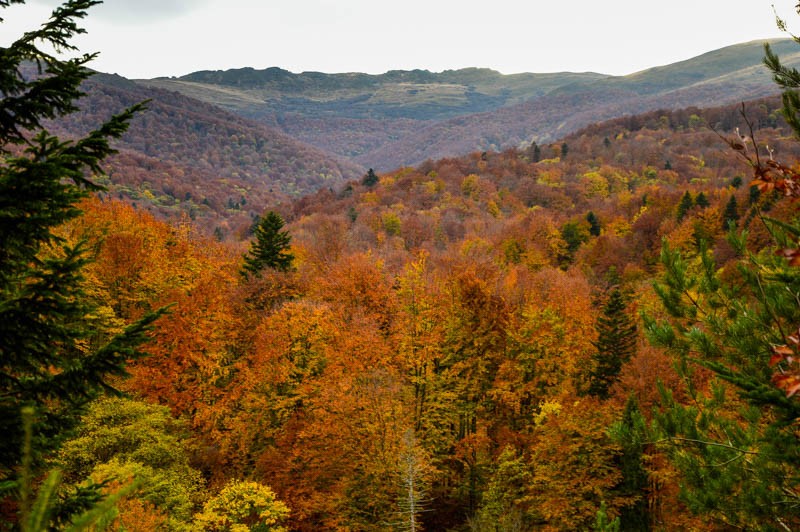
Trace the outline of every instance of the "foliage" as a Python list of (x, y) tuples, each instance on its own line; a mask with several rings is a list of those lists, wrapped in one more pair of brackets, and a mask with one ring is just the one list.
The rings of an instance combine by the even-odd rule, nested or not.
[(140, 500), (149, 502), (168, 516), (172, 527), (177, 528), (190, 522), (194, 507), (199, 502), (203, 483), (200, 472), (190, 467), (187, 449), (187, 433), (183, 424), (172, 418), (167, 408), (126, 399), (115, 398), (96, 401), (82, 419), (76, 437), (66, 442), (59, 453), (59, 464), (64, 474), (65, 481), (75, 484), (90, 476), (98, 481), (137, 479), (139, 487), (133, 495)]
[(379, 178), (371, 167), (361, 180), (361, 184), (367, 187), (373, 187), (378, 184)]
[(735, 228), (737, 222), (740, 217), (738, 212), (738, 208), (735, 194), (731, 196), (724, 209), (722, 216), (724, 227), (722, 228), (727, 229), (732, 223)]
[(528, 485), (532, 482), (531, 465), (511, 447), (506, 447), (496, 460), (496, 466), (487, 483), (478, 512), (470, 522), (471, 529), (477, 531), (489, 531), (496, 532), (528, 529), (533, 521), (527, 498)]
[(686, 191), (682, 197), (680, 202), (678, 206), (677, 214), (677, 218), (680, 223), (683, 219), (694, 204), (694, 201), (689, 191)]
[(231, 481), (219, 493), (205, 504), (202, 512), (196, 515), (194, 526), (199, 530), (210, 532), (228, 530), (236, 532), (248, 530), (266, 532), (285, 532), (282, 522), (289, 516), (289, 509), (284, 503), (277, 499), (269, 487), (250, 481)]
[(602, 314), (597, 318), (596, 328), (598, 336), (597, 341), (593, 345), (597, 351), (591, 356), (591, 366), (587, 376), (588, 384), (587, 393), (603, 399), (608, 399), (611, 387), (616, 381), (623, 365), (636, 354), (637, 330), (636, 324), (629, 314), (628, 306), (624, 293), (617, 287), (613, 287), (602, 309)]
[[(656, 285), (659, 296), (672, 317), (671, 324), (649, 321), (648, 328), (650, 338), (674, 352), (688, 383), (694, 380), (691, 362), (707, 369), (731, 386), (712, 381), (708, 386), (690, 385), (693, 406), (682, 406), (665, 394), (665, 411), (659, 419), (659, 425), (672, 444), (671, 455), (685, 475), (685, 500), (694, 511), (706, 512), (725, 523), (748, 527), (757, 523), (778, 528), (797, 522), (798, 516), (787, 502), (796, 499), (792, 486), (797, 482), (796, 465), (800, 458), (795, 450), (792, 424), (800, 412), (800, 406), (773, 386), (769, 358), (773, 346), (784, 342), (788, 330), (800, 321), (795, 295), (800, 289), (798, 270), (768, 251), (750, 256), (739, 264), (739, 274), (744, 283), (732, 285), (722, 280), (714, 262), (706, 250), (690, 263), (665, 246), (663, 256), (666, 272), (663, 284)], [(742, 253), (744, 241), (730, 237)]]
[(629, 497), (631, 502), (620, 510), (618, 519), (621, 530), (632, 531), (645, 531), (650, 530), (647, 499), (648, 475), (645, 469), (645, 445), (647, 437), (646, 422), (639, 410), (638, 402), (633, 395), (627, 400), (621, 421), (613, 425), (610, 430), (612, 438), (620, 445), (621, 451), (619, 465), (622, 475), (622, 479), (616, 490), (624, 496)]
[[(73, 0), (56, 9), (48, 22), (0, 50), (0, 92), (5, 96), (0, 104), (0, 147), (3, 157), (0, 167), (0, 347), (3, 362), (0, 368), (0, 427), (5, 435), (0, 444), (0, 479), (4, 496), (15, 488), (23, 445), (21, 408), (34, 408), (32, 451), (34, 471), (39, 472), (43, 459), (58, 448), (74, 427), (87, 403), (105, 391), (115, 392), (110, 378), (125, 374), (125, 363), (143, 355), (139, 348), (159, 313), (150, 313), (115, 335), (113, 326), (97, 312), (98, 305), (85, 290), (84, 268), (93, 260), (86, 242), (68, 243), (56, 234), (56, 227), (80, 217), (79, 200), (102, 187), (84, 174), (88, 172), (101, 173), (100, 162), (113, 152), (108, 140), (121, 137), (138, 106), (131, 107), (80, 139), (64, 142), (49, 134), (42, 124), (45, 119), (58, 119), (76, 110), (75, 100), (82, 95), (79, 86), (92, 72), (85, 66), (94, 56), (90, 55), (64, 60), (39, 48), (38, 43), (62, 53), (77, 50), (69, 41), (84, 31), (76, 24), (97, 1)], [(25, 73), (30, 61), (35, 65), (35, 76)]]
[(258, 276), (263, 269), (271, 269), (279, 271), (290, 271), (295, 256), (289, 251), (291, 241), (291, 237), (287, 231), (283, 230), (284, 222), (280, 215), (273, 211), (269, 211), (257, 223), (254, 235), (255, 239), (245, 259), (241, 272), (244, 277), (251, 275)]
[[(746, 247), (748, 233), (736, 234), (732, 228), (727, 239), (739, 257), (735, 278), (718, 266), (702, 243), (697, 257), (686, 259), (665, 245), (661, 256), (666, 276), (655, 288), (671, 318), (671, 323), (648, 322), (650, 338), (673, 351), (688, 385), (692, 403), (681, 405), (664, 389), (664, 410), (656, 419), (670, 445), (670, 455), (684, 475), (683, 498), (693, 511), (705, 513), (727, 526), (766, 529), (793, 529), (800, 523), (796, 472), (800, 457), (797, 452), (795, 426), (800, 407), (792, 397), (797, 390), (796, 337), (792, 333), (800, 322), (797, 295), (800, 291), (800, 273), (796, 267), (798, 254), (796, 241), (800, 233), (796, 213), (784, 220), (769, 218), (756, 210), (756, 216), (770, 235), (753, 252)], [(796, 170), (774, 160), (772, 150), (766, 160), (746, 146), (753, 140), (753, 123), (746, 119), (750, 137), (738, 135), (727, 143), (749, 163), (754, 173), (753, 186), (762, 192), (779, 191), (793, 203), (800, 195)], [(800, 86), (797, 70), (785, 68), (767, 44), (765, 62), (783, 89), (783, 114), (796, 134), (799, 130), (797, 93), (791, 90)], [(732, 226), (739, 217), (735, 196), (731, 196), (722, 218)], [(698, 366), (710, 371), (715, 379), (700, 379), (695, 370)]]
[(594, 529), (598, 532), (619, 532), (621, 528), (619, 517), (609, 521), (606, 503), (602, 500), (600, 508), (597, 513)]

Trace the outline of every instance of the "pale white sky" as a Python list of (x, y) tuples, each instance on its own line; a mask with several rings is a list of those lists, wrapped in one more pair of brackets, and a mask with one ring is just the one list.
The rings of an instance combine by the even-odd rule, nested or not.
[[(277, 66), (296, 72), (306, 71), (383, 73), (388, 70), (421, 68), (436, 71), (474, 66), (494, 68), (504, 73), (572, 71), (591, 71), (620, 75), (682, 60), (731, 44), (784, 36), (776, 29), (772, 7), (800, 34), (800, 16), (795, 11), (796, 0), (388, 0), (108, 0), (92, 9), (83, 24), (89, 33), (78, 41), (83, 51), (101, 51), (100, 57), (90, 65), (94, 69), (131, 78), (181, 75), (198, 70)], [(29, 0), (26, 5), (0, 9), (0, 46), (5, 46), (27, 29), (35, 28), (48, 17), (57, 0)]]

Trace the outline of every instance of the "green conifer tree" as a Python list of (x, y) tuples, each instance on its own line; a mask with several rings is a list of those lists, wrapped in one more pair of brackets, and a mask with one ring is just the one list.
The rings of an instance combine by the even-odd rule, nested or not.
[(532, 145), (532, 162), (536, 163), (540, 161), (541, 159), (541, 148), (535, 141)]
[(370, 168), (367, 173), (362, 179), (362, 185), (369, 187), (374, 187), (379, 181), (379, 177), (377, 176), (372, 168)]
[(761, 197), (761, 192), (757, 186), (750, 186), (748, 193), (748, 202), (750, 206), (756, 205)]
[(700, 192), (695, 199), (695, 204), (699, 207), (703, 209), (704, 209), (710, 206), (710, 203), (706, 196), (704, 192)]
[(623, 364), (630, 360), (636, 350), (637, 326), (628, 313), (626, 298), (619, 288), (615, 287), (610, 290), (607, 302), (603, 306), (602, 313), (595, 326), (599, 337), (593, 344), (597, 351), (591, 356), (592, 364), (588, 374), (588, 393), (602, 399), (608, 399), (610, 388), (617, 379)]
[(586, 219), (589, 224), (589, 231), (590, 235), (595, 236), (599, 236), (601, 233), (601, 226), (599, 220), (593, 211), (589, 211), (586, 217)]
[[(785, 260), (767, 249), (756, 255), (748, 253), (743, 238), (731, 234), (729, 241), (743, 258), (738, 267), (740, 279), (733, 283), (723, 281), (711, 253), (702, 245), (698, 257), (686, 259), (665, 244), (661, 257), (666, 273), (655, 289), (671, 318), (667, 323), (646, 319), (648, 335), (652, 342), (669, 350), (685, 380), (690, 401), (686, 405), (676, 402), (671, 391), (663, 390), (663, 410), (657, 417), (655, 427), (663, 436), (666, 451), (681, 472), (682, 498), (692, 511), (712, 517), (724, 527), (759, 530), (795, 529), (800, 527), (800, 494), (795, 489), (800, 481), (797, 465), (800, 459), (794, 427), (800, 414), (800, 404), (771, 383), (775, 371), (769, 365), (772, 346), (784, 343), (788, 331), (797, 330), (800, 314), (795, 295), (800, 293), (800, 269), (788, 266)], [(696, 387), (693, 377), (699, 365), (717, 377), (708, 387)]]
[[(83, 138), (64, 142), (48, 133), (41, 123), (46, 119), (57, 119), (76, 110), (75, 100), (81, 96), (80, 84), (92, 74), (85, 66), (95, 55), (66, 59), (46, 51), (69, 52), (77, 50), (70, 42), (82, 30), (77, 23), (96, 0), (71, 0), (55, 10), (49, 20), (37, 30), (31, 31), (0, 51), (0, 189), (0, 433), (0, 497), (8, 501), (29, 490), (19, 473), (24, 470), (30, 479), (40, 476), (46, 460), (71, 433), (88, 403), (104, 391), (114, 391), (108, 378), (123, 375), (126, 362), (142, 355), (138, 348), (158, 313), (149, 314), (117, 335), (111, 334), (111, 325), (99, 318), (94, 303), (84, 290), (83, 268), (92, 260), (86, 242), (70, 245), (55, 234), (56, 227), (81, 215), (77, 202), (101, 188), (86, 173), (100, 173), (100, 161), (112, 152), (108, 139), (120, 137), (139, 106), (135, 106), (114, 117)], [(59, 522), (84, 509), (92, 497), (83, 497), (82, 502), (73, 499), (54, 511), (50, 519)], [(23, 453), (24, 432), (22, 409), (30, 413), (30, 441)], [(0, 0), (0, 9), (24, 0)], [(25, 523), (27, 507), (23, 501), (21, 520)], [(28, 465), (21, 468), (24, 456)]]
[(647, 438), (646, 423), (641, 413), (635, 396), (631, 395), (628, 399), (621, 421), (612, 427), (610, 433), (621, 449), (619, 460), (619, 466), (622, 473), (622, 480), (617, 488), (621, 495), (633, 500), (632, 504), (621, 508), (619, 517), (621, 530), (628, 531), (644, 532), (650, 529), (650, 524), (647, 500), (648, 475), (644, 467), (644, 458), (645, 442)]
[(689, 191), (686, 191), (682, 197), (677, 210), (677, 220), (682, 221), (685, 216), (692, 207), (693, 207), (694, 203), (693, 199)]
[(736, 197), (732, 195), (726, 205), (724, 209), (722, 218), (723, 220), (723, 228), (727, 230), (731, 224), (735, 224), (739, 220), (740, 216), (738, 212), (738, 207)]
[(256, 225), (255, 234), (255, 239), (244, 259), (244, 263), (240, 273), (246, 278), (250, 275), (260, 275), (261, 271), (267, 268), (284, 272), (291, 270), (294, 256), (289, 250), (291, 241), (291, 237), (287, 231), (282, 230), (284, 226), (284, 221), (281, 216), (273, 211), (269, 211)]

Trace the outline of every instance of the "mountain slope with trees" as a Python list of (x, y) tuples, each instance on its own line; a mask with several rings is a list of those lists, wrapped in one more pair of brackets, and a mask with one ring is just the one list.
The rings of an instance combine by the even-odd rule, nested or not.
[[(800, 191), (800, 98), (792, 94), (724, 107), (652, 111), (590, 125), (551, 142), (432, 160), (325, 188), (265, 212), (251, 244), (215, 241), (184, 216), (170, 224), (104, 193), (101, 160), (139, 107), (135, 106), (74, 142), (62, 142), (40, 130), (43, 115), (57, 128), (72, 111), (89, 55), (63, 63), (28, 46), (26, 39), (0, 51), (3, 99), (0, 103), (0, 254), (0, 295), (4, 441), (0, 474), (2, 525), (27, 530), (93, 527), (157, 530), (453, 530), (791, 530), (800, 528), (797, 428), (800, 382), (800, 225), (797, 208)], [(70, 40), (91, 0), (70, 0), (53, 14), (49, 32), (33, 36)], [(800, 89), (800, 75), (769, 54), (769, 63), (787, 90)], [(37, 59), (52, 67), (47, 77), (31, 78), (17, 69), (23, 59)], [(128, 397), (97, 397), (118, 389)], [(24, 0), (0, 0), (1, 9)], [(189, 153), (177, 145), (176, 161)]]
[(335, 187), (362, 174), (363, 168), (300, 142), (278, 131), (177, 93), (139, 86), (119, 76), (96, 74), (82, 86), (87, 96), (80, 101), (80, 112), (52, 124), (53, 131), (66, 137), (81, 135), (93, 124), (108, 117), (113, 111), (146, 100), (148, 111), (135, 117), (126, 136), (115, 145), (119, 152), (108, 160), (108, 177), (102, 178), (111, 196), (128, 200), (162, 215), (174, 217), (182, 213), (193, 219), (201, 218), (203, 226), (226, 235), (239, 230), (267, 207), (324, 187)]
[[(348, 158), (364, 166), (386, 171), (402, 166), (473, 151), (499, 150), (535, 141), (547, 143), (597, 121), (664, 108), (675, 109), (691, 106), (707, 107), (739, 102), (769, 95), (778, 92), (762, 63), (763, 43), (751, 42), (716, 50), (688, 60), (619, 77), (589, 73), (527, 74), (503, 75), (485, 68), (433, 73), (426, 71), (394, 71), (378, 76), (351, 74), (293, 73), (276, 68), (263, 70), (245, 69), (197, 72), (180, 78), (139, 79), (138, 83), (176, 90), (278, 128), (303, 141)], [(798, 64), (800, 57), (789, 39), (773, 41), (776, 50), (790, 66)]]

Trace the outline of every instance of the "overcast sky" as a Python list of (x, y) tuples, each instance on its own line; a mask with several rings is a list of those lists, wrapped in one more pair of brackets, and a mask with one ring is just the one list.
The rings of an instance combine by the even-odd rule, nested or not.
[[(800, 16), (795, 11), (796, 0), (379, 0), (106, 0), (105, 4), (93, 8), (83, 23), (89, 34), (79, 40), (82, 50), (102, 52), (91, 68), (132, 78), (181, 75), (198, 70), (277, 66), (296, 72), (306, 71), (383, 73), (388, 70), (421, 68), (436, 71), (474, 66), (494, 68), (504, 73), (572, 71), (590, 71), (620, 75), (689, 58), (730, 44), (785, 36), (776, 29), (772, 6), (800, 34)], [(52, 0), (28, 0), (28, 4), (0, 10), (0, 47), (8, 44), (25, 30), (37, 27), (59, 2)]]

